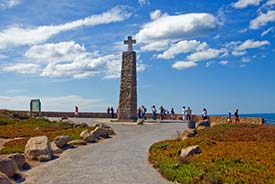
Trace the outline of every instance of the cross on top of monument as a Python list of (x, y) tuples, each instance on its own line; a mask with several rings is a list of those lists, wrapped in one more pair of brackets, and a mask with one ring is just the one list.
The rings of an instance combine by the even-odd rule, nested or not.
[(128, 51), (132, 51), (134, 49), (132, 47), (134, 46), (132, 45), (136, 43), (136, 40), (132, 40), (132, 36), (128, 36), (128, 40), (126, 40), (125, 39), (124, 44), (128, 44)]

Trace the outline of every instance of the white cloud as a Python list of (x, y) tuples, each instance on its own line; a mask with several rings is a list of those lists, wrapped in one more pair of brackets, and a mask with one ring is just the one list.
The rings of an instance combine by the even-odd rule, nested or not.
[(264, 13), (260, 12), (258, 16), (254, 19), (250, 21), (250, 25), (249, 28), (252, 29), (258, 29), (266, 25), (270, 22), (275, 22), (275, 10), (270, 10), (266, 13)]
[(11, 96), (13, 97), (7, 96), (0, 96), (0, 109), (2, 108), (14, 110), (29, 110), (29, 104), (31, 99), (34, 99), (39, 98), (41, 101), (42, 111), (58, 111), (73, 112), (76, 105), (79, 107), (79, 111), (82, 112), (90, 112), (98, 110), (105, 111), (106, 106), (108, 105), (104, 100), (100, 99), (96, 99), (84, 98), (80, 96), (74, 95), (70, 95), (72, 96), (49, 97), (45, 96)]
[(172, 68), (179, 70), (181, 70), (194, 67), (197, 66), (197, 63), (190, 61), (178, 61), (172, 65)]
[(210, 62), (206, 62), (206, 68), (210, 67), (210, 66), (216, 62), (212, 61), (208, 61)]
[(187, 59), (190, 61), (195, 62), (203, 60), (213, 59), (219, 57), (222, 53), (226, 52), (225, 51), (221, 49), (222, 50), (219, 50), (210, 48), (205, 50), (204, 50), (193, 53), (192, 54), (187, 56)]
[(261, 37), (265, 36), (266, 35), (271, 32), (274, 32), (274, 27), (273, 26), (271, 27), (266, 30), (262, 32)]
[(245, 63), (252, 61), (249, 59), (251, 58), (244, 57), (240, 60)]
[(140, 47), (141, 51), (162, 51), (166, 49), (167, 49), (167, 46), (168, 48), (170, 42), (168, 40), (165, 40), (161, 41), (153, 41), (149, 43), (147, 43), (143, 45)]
[(227, 65), (228, 63), (228, 61), (226, 60), (222, 60), (224, 61), (220, 61), (219, 64), (223, 65)]
[(232, 4), (233, 7), (235, 8), (242, 9), (240, 8), (245, 8), (252, 5), (254, 6), (258, 6), (262, 0), (238, 0), (237, 2)]
[(208, 32), (217, 28), (219, 24), (217, 19), (213, 15), (206, 13), (191, 13), (189, 14), (185, 14), (170, 16), (171, 15), (162, 16), (157, 19), (143, 25), (142, 29), (137, 33), (135, 37), (138, 42), (149, 43), (152, 41), (169, 40), (181, 39), (186, 38), (192, 36), (196, 36), (204, 34)]
[(138, 0), (138, 2), (141, 6), (142, 5), (150, 4), (150, 1), (148, 0)]
[(35, 74), (39, 73), (40, 70), (41, 72), (40, 65), (36, 64), (28, 63), (16, 63), (18, 64), (14, 64), (10, 66), (6, 66), (2, 68), (3, 71), (14, 72), (22, 74)]
[(155, 20), (159, 18), (161, 15), (161, 11), (157, 9), (157, 10), (154, 11), (150, 13), (150, 16), (151, 20)]
[(175, 44), (174, 44), (168, 49), (161, 54), (159, 54), (158, 53), (157, 58), (162, 59), (171, 59), (175, 58), (175, 56), (181, 53), (187, 53), (192, 51), (197, 50), (197, 51), (205, 49), (208, 46), (206, 42), (201, 43), (200, 41), (194, 40), (184, 40), (179, 42)]
[(127, 8), (122, 6), (116, 6), (110, 10), (101, 14), (88, 17), (78, 20), (59, 25), (42, 26), (31, 28), (23, 28), (15, 26), (12, 26), (0, 32), (0, 49), (4, 49), (9, 47), (13, 47), (23, 45), (32, 45), (44, 42), (53, 36), (63, 32), (76, 29), (85, 26), (95, 26), (101, 24), (109, 24), (109, 23), (122, 21), (130, 17), (131, 14), (127, 12)]
[(21, 2), (21, 0), (3, 0), (3, 2), (0, 2), (0, 7), (5, 8), (11, 8), (20, 4)]
[(232, 53), (233, 56), (242, 56), (246, 54), (248, 52), (244, 51), (233, 50)]
[(5, 59), (9, 57), (6, 55), (0, 54), (0, 59)]
[(262, 41), (258, 41), (250, 40), (251, 39), (247, 40), (240, 45), (235, 49), (238, 51), (243, 51), (249, 49), (255, 48), (259, 48), (267, 45), (270, 45), (270, 42), (266, 40)]

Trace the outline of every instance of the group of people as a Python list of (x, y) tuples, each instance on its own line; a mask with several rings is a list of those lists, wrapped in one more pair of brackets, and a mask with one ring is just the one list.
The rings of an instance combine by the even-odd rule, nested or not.
[(184, 105), (182, 108), (182, 120), (192, 120), (192, 110), (189, 106), (186, 110), (186, 108)]
[[(234, 119), (236, 124), (238, 124), (240, 122), (239, 115), (239, 109), (236, 109), (235, 113), (234, 114)], [(232, 116), (231, 112), (229, 112), (227, 117), (227, 121), (228, 123), (232, 123), (232, 117), (230, 116)]]
[(107, 109), (107, 113), (109, 117), (111, 114), (111, 118), (114, 118), (114, 108), (112, 107), (108, 107)]

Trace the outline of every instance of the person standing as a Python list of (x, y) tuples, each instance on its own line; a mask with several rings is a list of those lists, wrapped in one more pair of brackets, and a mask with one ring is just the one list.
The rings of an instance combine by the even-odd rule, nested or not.
[(160, 112), (161, 120), (163, 120), (165, 116), (165, 110), (163, 106), (160, 106)]
[(239, 110), (237, 108), (234, 114), (235, 122), (237, 124), (239, 124), (240, 120), (239, 119)]
[(151, 109), (152, 111), (152, 119), (155, 120), (157, 119), (157, 110), (154, 104)]
[(171, 110), (171, 119), (173, 120), (177, 119), (175, 117), (175, 112), (173, 107)]
[(111, 118), (114, 118), (114, 108), (112, 107), (110, 108), (111, 112)]
[(207, 120), (208, 119), (207, 112), (206, 108), (203, 108), (202, 116), (203, 120)]
[(182, 120), (186, 120), (186, 107), (184, 105), (182, 108)]
[(142, 119), (146, 120), (147, 119), (146, 116), (146, 111), (147, 111), (146, 107), (142, 105), (141, 109), (141, 113)]
[(107, 110), (108, 117), (109, 117), (110, 111), (110, 107), (108, 107)]
[(75, 106), (75, 117), (79, 117), (79, 111), (78, 106)]
[(191, 120), (192, 118), (192, 111), (190, 107), (188, 107), (186, 111), (187, 116), (186, 114), (187, 120)]

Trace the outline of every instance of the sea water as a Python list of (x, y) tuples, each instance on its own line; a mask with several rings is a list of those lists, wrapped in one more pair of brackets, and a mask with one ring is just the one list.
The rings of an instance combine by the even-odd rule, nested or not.
[(275, 113), (263, 113), (261, 114), (240, 114), (240, 117), (251, 117), (260, 118), (264, 118), (265, 122), (265, 124), (271, 124), (275, 125)]

